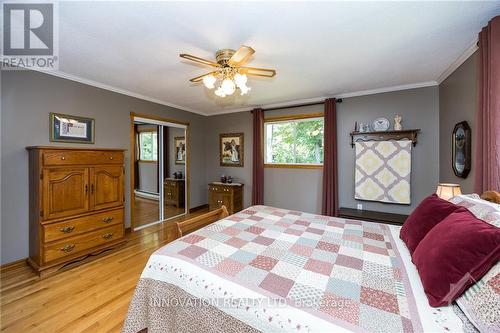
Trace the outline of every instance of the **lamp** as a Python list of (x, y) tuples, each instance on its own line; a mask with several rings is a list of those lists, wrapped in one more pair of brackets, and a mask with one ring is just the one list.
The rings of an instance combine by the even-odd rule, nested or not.
[(437, 188), (436, 193), (441, 199), (447, 200), (453, 197), (461, 194), (460, 184), (443, 183), (439, 183)]

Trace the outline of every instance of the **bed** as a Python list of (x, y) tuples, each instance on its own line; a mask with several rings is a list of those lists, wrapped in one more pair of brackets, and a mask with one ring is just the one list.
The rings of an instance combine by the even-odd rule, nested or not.
[[(156, 251), (150, 258), (141, 276), (130, 305), (123, 332), (138, 332), (145, 329), (149, 332), (291, 332), (452, 332), (475, 331), (454, 305), (437, 308), (429, 306), (418, 275), (405, 244), (398, 238), (400, 227), (382, 224), (322, 216), (265, 206), (254, 206), (234, 215), (226, 217), (180, 238)], [(194, 228), (201, 225), (201, 219), (197, 219)]]

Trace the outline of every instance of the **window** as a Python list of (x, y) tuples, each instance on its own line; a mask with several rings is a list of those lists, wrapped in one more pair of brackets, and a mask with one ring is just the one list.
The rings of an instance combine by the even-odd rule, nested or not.
[(139, 133), (139, 160), (144, 161), (157, 161), (157, 156), (158, 152), (157, 145), (157, 132), (149, 132), (144, 131)]
[(266, 120), (264, 124), (264, 139), (265, 145), (264, 149), (265, 161), (266, 166), (297, 167), (301, 166), (308, 167), (321, 167), (323, 162), (324, 117), (316, 115), (314, 116), (299, 116), (284, 118), (273, 118), (273, 120)]

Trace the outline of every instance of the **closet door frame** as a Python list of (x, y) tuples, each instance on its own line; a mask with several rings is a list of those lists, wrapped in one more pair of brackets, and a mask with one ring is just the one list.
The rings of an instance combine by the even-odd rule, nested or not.
[[(130, 112), (130, 140), (129, 163), (130, 177), (129, 184), (130, 196), (129, 194), (130, 208), (131, 232), (140, 230), (141, 228), (136, 229), (135, 223), (134, 190), (135, 162), (136, 140), (134, 126), (134, 121), (140, 121), (155, 125), (165, 126), (179, 128), (185, 129), (186, 147), (185, 178), (185, 210), (184, 214), (179, 214), (178, 216), (189, 214), (190, 200), (190, 193), (189, 189), (190, 183), (190, 141), (189, 122), (182, 121), (174, 119), (161, 117), (154, 115), (149, 115), (140, 113)], [(159, 211), (160, 220), (148, 225), (151, 225), (165, 221), (162, 217), (163, 215), (163, 201), (164, 197), (163, 184), (163, 158), (159, 158), (163, 156), (163, 144), (159, 148), (160, 152), (158, 160), (160, 173), (158, 179), (159, 192), (160, 196), (159, 201), (160, 213)], [(157, 131), (161, 141), (163, 143), (163, 131)]]

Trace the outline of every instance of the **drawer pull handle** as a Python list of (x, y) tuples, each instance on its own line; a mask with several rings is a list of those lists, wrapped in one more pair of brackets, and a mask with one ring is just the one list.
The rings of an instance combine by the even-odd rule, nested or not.
[(65, 156), (61, 156), (61, 160), (65, 160), (67, 158)]
[(76, 228), (73, 226), (66, 226), (60, 229), (60, 231), (64, 233), (70, 233)]
[(105, 217), (103, 220), (104, 223), (110, 223), (113, 219), (113, 217)]
[(75, 245), (74, 244), (71, 244), (67, 245), (62, 248), (61, 247), (61, 251), (66, 252), (64, 253), (68, 253), (72, 251), (75, 247)]
[(103, 235), (102, 234), (102, 238), (106, 239), (107, 240), (111, 239), (113, 235), (113, 233), (107, 233)]
[(113, 160), (113, 156), (110, 156), (109, 159), (112, 160)]

